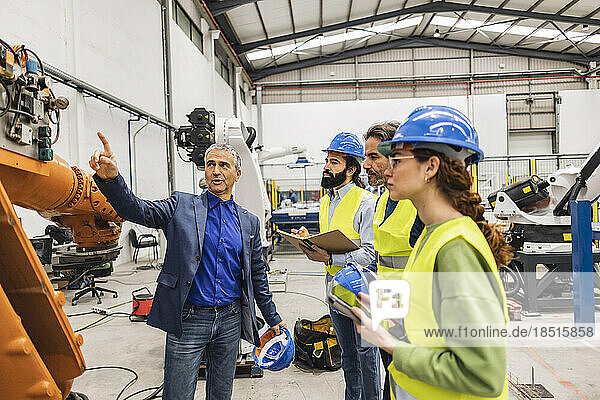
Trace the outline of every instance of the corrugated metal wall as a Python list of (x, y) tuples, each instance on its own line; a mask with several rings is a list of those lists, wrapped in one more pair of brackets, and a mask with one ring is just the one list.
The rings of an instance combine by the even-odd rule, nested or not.
[[(580, 65), (567, 62), (512, 56), (507, 56), (475, 51), (431, 47), (427, 48), (389, 50), (327, 64), (270, 76), (255, 83), (337, 79), (393, 78), (404, 77), (477, 73), (502, 73), (510, 71), (526, 71), (574, 68), (581, 69)], [(263, 103), (307, 102), (370, 99), (466, 95), (468, 86), (471, 94), (524, 93), (547, 92), (572, 89), (583, 89), (587, 87), (585, 81), (580, 78), (526, 80), (516, 77), (508, 81), (465, 83), (439, 83), (431, 82), (414, 84), (409, 82), (403, 83), (362, 83), (357, 87), (346, 84), (342, 87), (334, 84), (324, 87), (313, 87), (300, 90), (296, 88), (264, 88)]]

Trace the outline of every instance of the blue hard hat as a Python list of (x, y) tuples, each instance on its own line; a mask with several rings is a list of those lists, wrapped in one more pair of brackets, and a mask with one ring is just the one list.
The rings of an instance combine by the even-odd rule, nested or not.
[(253, 357), (256, 365), (263, 369), (267, 369), (273, 371), (279, 371), (290, 366), (294, 358), (295, 350), (295, 345), (291, 334), (287, 328), (281, 327), (281, 332), (278, 336), (271, 328), (263, 334), (260, 339), (260, 346), (254, 346)]
[[(393, 146), (398, 143), (411, 143), (414, 147), (440, 149), (440, 145), (447, 145), (460, 148), (470, 163), (477, 163), (485, 156), (479, 146), (478, 134), (470, 120), (461, 112), (451, 107), (445, 106), (428, 105), (416, 108), (398, 128), (392, 140), (379, 143), (378, 150), (382, 155), (387, 156), (391, 153)], [(456, 151), (456, 159), (460, 151)]]
[(333, 151), (345, 154), (356, 157), (362, 160), (366, 159), (365, 154), (364, 147), (360, 139), (354, 134), (345, 132), (341, 132), (334, 137), (330, 144), (328, 148), (321, 150), (325, 152), (329, 151)]
[(368, 283), (366, 279), (363, 274), (363, 272), (357, 265), (353, 263), (349, 263), (334, 275), (334, 280), (345, 288), (350, 291), (357, 296), (359, 292), (368, 293)]
[[(373, 272), (365, 268), (360, 267), (353, 263), (349, 263), (335, 274), (331, 283), (331, 293), (347, 304), (356, 306), (360, 306), (357, 297), (360, 292), (367, 294), (368, 292), (369, 282), (379, 279)], [(344, 289), (340, 290), (335, 286), (339, 285)]]

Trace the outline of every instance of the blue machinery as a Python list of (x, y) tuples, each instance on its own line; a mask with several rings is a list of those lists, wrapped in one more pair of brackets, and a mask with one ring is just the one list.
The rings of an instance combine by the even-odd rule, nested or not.
[(600, 224), (595, 222), (592, 228), (592, 221), (591, 202), (587, 200), (571, 200), (570, 204), (572, 239), (573, 292), (574, 308), (574, 322), (577, 324), (595, 324), (595, 318), (594, 287), (593, 277), (594, 271), (592, 253), (592, 240), (600, 240)]

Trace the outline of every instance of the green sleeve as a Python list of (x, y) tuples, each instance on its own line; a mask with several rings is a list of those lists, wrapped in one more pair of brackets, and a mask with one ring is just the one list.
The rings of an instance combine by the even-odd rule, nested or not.
[[(467, 272), (463, 274), (434, 274), (433, 293), (433, 305), (435, 317), (439, 327), (456, 326), (467, 321), (472, 324), (504, 326), (505, 322), (499, 289), (495, 283), (489, 280), (491, 274), (475, 274), (470, 272), (489, 272), (490, 268), (480, 253), (462, 238), (456, 238), (441, 248), (436, 259), (435, 271), (440, 272)], [(449, 349), (431, 348), (406, 345), (396, 347), (393, 357), (395, 368), (412, 378), (456, 392), (479, 396), (492, 397), (498, 396), (502, 391), (506, 373), (506, 352), (503, 339), (497, 347), (484, 347), (464, 346), (452, 346), (452, 341), (447, 341)]]

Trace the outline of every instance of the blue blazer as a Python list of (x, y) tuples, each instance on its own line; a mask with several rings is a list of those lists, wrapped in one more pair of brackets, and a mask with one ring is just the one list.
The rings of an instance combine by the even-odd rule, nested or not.
[[(180, 337), (182, 333), (182, 311), (198, 267), (201, 261), (208, 205), (208, 197), (206, 192), (196, 195), (176, 191), (167, 199), (152, 201), (140, 199), (133, 194), (120, 174), (115, 180), (104, 181), (95, 174), (93, 178), (101, 191), (120, 216), (126, 220), (151, 228), (159, 228), (163, 230), (167, 239), (167, 248), (163, 267), (157, 279), (158, 283), (152, 307), (147, 321), (148, 325), (153, 326)], [(242, 241), (242, 294), (241, 298), (242, 328), (242, 338), (255, 345), (260, 345), (256, 319), (255, 300), (266, 322), (272, 327), (282, 321), (276, 310), (268, 284), (265, 265), (263, 260), (259, 218), (236, 204), (241, 227)]]

